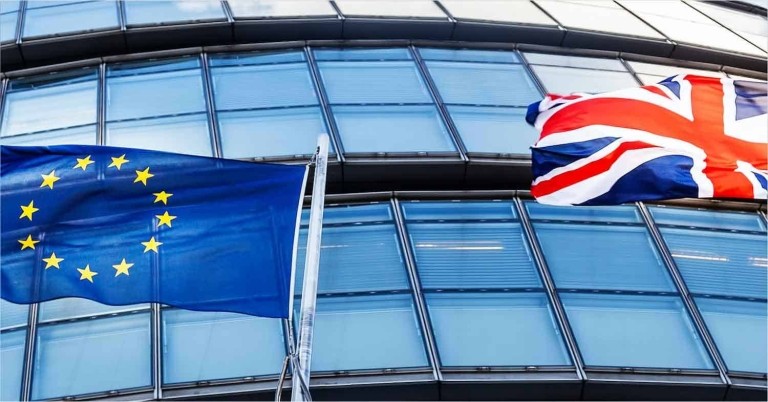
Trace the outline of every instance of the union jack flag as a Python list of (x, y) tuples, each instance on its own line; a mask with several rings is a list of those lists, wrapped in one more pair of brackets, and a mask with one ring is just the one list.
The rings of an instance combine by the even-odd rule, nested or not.
[(739, 80), (682, 74), (668, 78), (656, 84), (599, 94), (548, 95), (541, 101), (529, 106), (526, 120), (540, 131), (540, 140), (532, 147), (533, 181), (531, 191), (539, 202), (557, 205), (605, 205), (639, 201), (690, 197), (703, 198), (767, 199), (768, 194), (768, 102), (766, 82)]

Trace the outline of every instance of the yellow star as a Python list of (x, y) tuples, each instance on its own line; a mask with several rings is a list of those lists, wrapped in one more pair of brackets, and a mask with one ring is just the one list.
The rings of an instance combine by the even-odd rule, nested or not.
[(29, 204), (28, 206), (20, 206), (23, 212), (22, 213), (19, 218), (20, 219), (27, 217), (31, 222), (32, 218), (32, 214), (38, 211), (39, 209), (34, 207), (34, 201), (32, 200)]
[(166, 205), (167, 205), (167, 201), (169, 197), (173, 196), (174, 195), (170, 193), (166, 193), (164, 190), (159, 193), (154, 193), (152, 194), (156, 197), (153, 203), (162, 202)]
[(73, 169), (80, 168), (84, 171), (85, 171), (88, 165), (95, 163), (95, 161), (90, 160), (91, 156), (89, 155), (84, 158), (75, 158), (77, 159), (77, 163), (73, 168)]
[(125, 159), (125, 154), (124, 154), (119, 157), (111, 157), (112, 161), (112, 163), (107, 167), (116, 167), (119, 171), (120, 169), (122, 164), (129, 162), (129, 160)]
[(141, 171), (136, 170), (137, 177), (134, 181), (134, 183), (139, 182), (143, 183), (146, 187), (147, 183), (147, 179), (148, 179), (154, 176), (153, 174), (149, 173), (149, 168), (148, 166), (145, 170)]
[(40, 187), (44, 187), (47, 186), (51, 189), (53, 189), (53, 185), (56, 181), (60, 180), (60, 177), (55, 176), (55, 170), (53, 170), (47, 175), (41, 175), (43, 179), (43, 181)]
[(82, 269), (78, 268), (77, 270), (81, 273), (80, 280), (87, 280), (93, 283), (93, 277), (99, 273), (90, 270), (90, 267), (88, 263), (84, 269)]
[(158, 253), (158, 246), (162, 245), (163, 243), (155, 241), (154, 237), (150, 237), (152, 238), (147, 242), (141, 242), (141, 244), (145, 246), (145, 248), (144, 253), (145, 253), (150, 250), (154, 251), (154, 252)]
[(22, 244), (21, 250), (23, 250), (27, 248), (35, 249), (35, 244), (39, 242), (39, 240), (32, 240), (32, 236), (28, 235), (27, 239), (22, 240), (18, 240), (18, 242)]
[(51, 267), (54, 267), (60, 270), (59, 263), (65, 259), (61, 258), (57, 258), (55, 254), (55, 253), (52, 252), (51, 256), (48, 258), (43, 258), (42, 260), (46, 262), (45, 270)]
[(169, 215), (168, 211), (165, 211), (163, 215), (156, 215), (156, 216), (159, 220), (158, 227), (160, 227), (165, 224), (169, 227), (172, 227), (171, 222), (172, 220), (176, 219), (176, 216)]
[(115, 275), (115, 277), (116, 277), (121, 274), (125, 274), (127, 277), (129, 274), (129, 269), (135, 264), (131, 263), (126, 263), (126, 262), (125, 258), (123, 258), (121, 263), (113, 266), (117, 271)]

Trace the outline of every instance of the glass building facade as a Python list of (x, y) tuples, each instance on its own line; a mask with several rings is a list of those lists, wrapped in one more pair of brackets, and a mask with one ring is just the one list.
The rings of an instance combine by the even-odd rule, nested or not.
[[(607, 207), (556, 207), (537, 204), (529, 195), (530, 150), (538, 134), (523, 121), (527, 106), (547, 93), (599, 92), (653, 83), (678, 72), (765, 81), (767, 26), (764, 7), (744, 2), (723, 5), (697, 1), (413, 0), (408, 2), (343, 0), (119, 1), (0, 1), (0, 49), (2, 53), (0, 141), (3, 145), (86, 144), (140, 148), (251, 161), (306, 163), (315, 149), (317, 133), (331, 135), (329, 191), (324, 222), (312, 381), (315, 399), (765, 399), (768, 362), (766, 203), (692, 200)], [(0, 400), (272, 397), (288, 346), (288, 322), (229, 313), (193, 312), (156, 304), (109, 306), (81, 299), (64, 299), (27, 306), (0, 301)], [(305, 210), (297, 261), (304, 261), (308, 214)], [(295, 308), (302, 298), (297, 285)]]

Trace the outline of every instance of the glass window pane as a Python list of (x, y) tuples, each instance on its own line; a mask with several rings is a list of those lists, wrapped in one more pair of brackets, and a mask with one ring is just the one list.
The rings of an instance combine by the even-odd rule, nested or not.
[(453, 121), (456, 126), (464, 144), (469, 152), (500, 154), (520, 154), (529, 155), (531, 146), (535, 143), (539, 136), (539, 132), (525, 121), (526, 108), (506, 108), (463, 106), (448, 106), (448, 110)]
[(330, 102), (335, 104), (344, 103), (431, 103), (431, 98), (413, 62), (372, 62), (358, 61), (356, 62), (322, 62), (318, 63), (328, 96)]
[(46, 146), (70, 144), (96, 145), (97, 139), (97, 126), (94, 124), (65, 129), (60, 129), (34, 134), (19, 135), (8, 137), (0, 137), (0, 144), (5, 145), (34, 146)]
[(306, 63), (299, 64), (284, 64), (218, 68), (213, 68), (211, 73), (213, 82), (215, 102), (217, 110), (313, 105), (318, 103), (311, 78)]
[(568, 221), (589, 222), (641, 223), (643, 222), (638, 209), (632, 206), (557, 206), (541, 204), (533, 202), (526, 202), (525, 206), (532, 219)]
[(534, 227), (549, 267), (557, 287), (563, 288), (649, 291), (675, 291), (674, 285), (668, 275), (659, 254), (652, 245), (652, 241), (645, 228), (641, 227), (613, 226), (574, 224), (557, 224), (535, 223)]
[(21, 325), (26, 325), (28, 320), (29, 305), (25, 304), (15, 304), (2, 299), (0, 299), (0, 328), (6, 328)]
[(69, 319), (79, 317), (87, 317), (96, 315), (141, 309), (148, 309), (150, 304), (140, 304), (120, 306), (114, 306), (98, 303), (91, 300), (79, 298), (64, 298), (45, 302), (40, 304), (39, 321), (42, 322), (54, 320)]
[[(700, 1), (691, 1), (687, 3), (741, 36), (760, 48), (764, 51), (768, 51), (768, 22), (764, 11), (762, 15), (743, 12)], [(767, 6), (763, 3), (763, 7)]]
[(148, 313), (54, 325), (42, 326), (38, 329), (32, 399), (42, 399), (144, 386), (148, 386), (152, 383), (151, 374), (150, 317)]
[(668, 77), (679, 74), (693, 74), (721, 78), (726, 77), (722, 72), (687, 68), (675, 66), (654, 64), (629, 61), (628, 63), (637, 74), (644, 85), (657, 83)]
[(434, 2), (426, 0), (411, 0), (407, 1), (387, 0), (337, 0), (336, 3), (339, 7), (344, 15), (349, 16), (370, 16), (393, 17), (401, 16), (431, 18), (442, 18), (447, 19), (447, 17), (437, 6)]
[(333, 112), (345, 151), (351, 153), (360, 152), (364, 153), (391, 152), (455, 152), (455, 147), (435, 108), (431, 106), (367, 106), (361, 107), (355, 106), (333, 107)]
[(636, 36), (648, 37), (663, 40), (664, 38), (645, 23), (615, 3), (607, 1), (598, 2), (586, 0), (537, 0), (536, 2), (563, 25), (568, 28), (573, 28), (594, 31), (599, 31)]
[(768, 291), (768, 253), (765, 235), (752, 235), (662, 228), (661, 231), (678, 268), (691, 292), (702, 294), (765, 298)]
[(408, 220), (475, 220), (498, 219), (516, 219), (517, 215), (514, 205), (508, 201), (501, 201), (493, 202), (481, 201), (475, 202), (471, 201), (451, 202), (431, 202), (407, 201), (402, 203), (404, 217)]
[(552, 93), (567, 94), (576, 92), (593, 93), (605, 92), (634, 87), (638, 86), (637, 82), (629, 73), (625, 72), (593, 70), (574, 68), (532, 65), (532, 68), (541, 80), (547, 92)]
[[(237, 112), (224, 112), (218, 114), (223, 156), (227, 158), (244, 158), (274, 156), (283, 156), (306, 155), (312, 154), (316, 150), (317, 136), (321, 133), (328, 132), (319, 108), (315, 107), (303, 108), (274, 109)], [(334, 152), (331, 146), (330, 152)]]
[(113, 67), (109, 69), (107, 81), (107, 121), (123, 120), (155, 116), (162, 116), (205, 111), (205, 105), (202, 76), (197, 59), (188, 59), (177, 62), (169, 61), (142, 63)]
[(316, 16), (337, 16), (336, 12), (327, 0), (293, 0), (289, 1), (281, 0), (229, 0), (228, 2), (235, 18), (244, 17), (293, 17)]
[(570, 365), (570, 360), (546, 298), (543, 294), (431, 294), (425, 296), (442, 366), (525, 366)]
[[(366, 222), (376, 222), (393, 221), (392, 214), (388, 204), (377, 203), (366, 205), (355, 205), (337, 206), (325, 209), (323, 219), (324, 224), (339, 224), (346, 223), (360, 225)], [(302, 225), (306, 227), (309, 223), (309, 209), (302, 210)]]
[(121, 147), (128, 147), (180, 153), (195, 155), (212, 156), (212, 146), (210, 140), (207, 114), (195, 114), (186, 116), (128, 121), (113, 123), (108, 123), (106, 129), (106, 145)]
[(28, 1), (24, 23), (24, 37), (43, 36), (48, 36), (53, 34), (99, 30), (108, 28), (119, 29), (117, 4), (114, 0), (96, 1), (89, 1), (73, 3), (59, 3), (48, 1), (35, 0)]
[(562, 55), (538, 53), (529, 53), (525, 52), (525, 58), (532, 64), (538, 64), (590, 69), (618, 71), (625, 73), (626, 69), (621, 62), (617, 59), (583, 57), (567, 55)]
[(397, 47), (399, 48), (355, 48), (333, 49), (326, 49), (314, 50), (315, 59), (319, 61), (373, 61), (396, 60), (412, 60), (411, 54), (407, 48)]
[(155, 24), (189, 22), (218, 19), (225, 20), (224, 12), (220, 1), (216, 0), (197, 0), (193, 1), (183, 0), (155, 0), (151, 1), (129, 1), (125, 2), (127, 25)]
[(2, 136), (7, 137), (16, 135), (91, 124), (96, 124), (97, 106), (97, 74), (95, 70), (90, 69), (76, 72), (65, 72), (53, 75), (32, 77), (9, 81), (9, 89), (5, 96), (5, 102), (2, 121)]
[(285, 351), (280, 320), (263, 318), (231, 313), (207, 312), (197, 312), (173, 309), (163, 311), (163, 341), (164, 383), (173, 383), (276, 374), (280, 372)]
[(408, 223), (408, 231), (422, 287), (426, 289), (477, 289), (500, 288), (533, 288), (542, 287), (519, 224), (515, 223)]
[(213, 56), (208, 60), (211, 67), (218, 67), (229, 66), (240, 67), (245, 66), (296, 62), (300, 63), (306, 60), (304, 53), (301, 51), (265, 51), (253, 53), (226, 53)]
[(679, 298), (655, 296), (626, 296), (571, 294), (563, 294), (561, 298), (586, 366), (597, 366), (667, 368), (712, 369), (713, 366)]
[(650, 210), (656, 223), (660, 225), (670, 225), (706, 228), (741, 230), (754, 231), (766, 231), (764, 220), (756, 213), (745, 213), (690, 209), (661, 207), (649, 207)]
[(18, 17), (19, 1), (0, 1), (0, 42), (4, 42), (13, 41), (15, 38), (16, 26)]
[(766, 315), (766, 304), (758, 302), (745, 302), (729, 300), (700, 298), (696, 298), (696, 303), (713, 338), (721, 355), (730, 371), (739, 371), (765, 373), (768, 366), (768, 319)]
[(21, 386), (23, 370), (24, 355), (25, 343), (27, 331), (25, 330), (8, 331), (0, 333), (0, 400), (7, 401), (17, 401), (21, 399)]
[(318, 298), (314, 332), (314, 351), (311, 368), (313, 372), (325, 371), (422, 367), (427, 366), (428, 362), (421, 333), (411, 297), (407, 295), (388, 295), (384, 296), (344, 297)]
[(510, 65), (478, 63), (448, 62), (430, 61), (426, 63), (444, 103), (486, 105), (526, 106), (540, 99), (541, 95), (522, 65)]
[(441, 4), (445, 6), (452, 16), (459, 20), (466, 19), (472, 20), (495, 21), (518, 23), (548, 25), (556, 25), (556, 23), (543, 12), (529, 1), (487, 0), (480, 1), (474, 0), (441, 0)]

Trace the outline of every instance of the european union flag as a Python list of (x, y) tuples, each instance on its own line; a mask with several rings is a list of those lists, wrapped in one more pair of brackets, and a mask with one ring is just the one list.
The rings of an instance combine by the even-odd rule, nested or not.
[(190, 310), (225, 311), (269, 317), (288, 317), (293, 247), (306, 170), (304, 166), (261, 164), (123, 148), (90, 146), (16, 147), (2, 146), (0, 184), (2, 208), (1, 297), (15, 303), (34, 303), (66, 297), (81, 297), (112, 305), (158, 302)]

